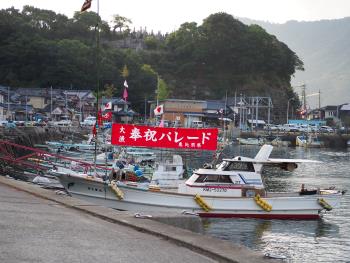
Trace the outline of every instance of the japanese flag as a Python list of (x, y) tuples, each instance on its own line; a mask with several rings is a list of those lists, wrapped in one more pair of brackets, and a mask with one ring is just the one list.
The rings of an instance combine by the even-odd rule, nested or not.
[(164, 111), (164, 109), (163, 105), (161, 105), (157, 106), (154, 110), (154, 115), (158, 116), (156, 115), (162, 115)]
[(112, 112), (109, 112), (105, 113), (103, 116), (102, 114), (102, 119), (108, 121), (110, 121), (112, 118)]
[(112, 101), (109, 102), (104, 105), (104, 110), (111, 109), (112, 109)]

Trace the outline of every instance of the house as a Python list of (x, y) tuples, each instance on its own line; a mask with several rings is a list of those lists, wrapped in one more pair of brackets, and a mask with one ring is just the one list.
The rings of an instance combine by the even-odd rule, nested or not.
[(329, 105), (319, 109), (323, 112), (321, 118), (324, 119), (333, 119), (338, 118), (339, 108), (339, 106), (333, 105)]
[(341, 120), (343, 125), (347, 127), (350, 127), (350, 103), (346, 103), (348, 104), (342, 104), (339, 110), (339, 116)]
[(64, 97), (65, 95), (65, 103), (70, 110), (74, 113), (74, 118), (80, 121), (83, 121), (86, 117), (94, 115), (96, 115), (96, 98), (92, 91), (90, 90), (68, 90), (64, 91), (63, 90)]
[[(25, 121), (32, 120), (34, 112), (32, 105), (27, 104), (23, 103), (24, 104), (14, 103), (10, 103), (4, 108), (6, 111), (6, 115), (8, 119), (19, 121)], [(10, 112), (8, 114), (8, 110), (9, 108)]]
[(68, 116), (69, 119), (72, 119), (73, 115), (71, 111), (68, 109), (64, 107), (60, 106), (57, 106), (51, 113), (51, 119), (57, 121), (61, 120), (63, 116)]
[(233, 121), (234, 117), (234, 113), (232, 109), (228, 106), (226, 101), (221, 100), (207, 100), (205, 103), (205, 107), (203, 110), (204, 115), (203, 120), (203, 121), (211, 126), (219, 126), (223, 125), (223, 122), (229, 122)]
[[(130, 108), (130, 102), (124, 100), (124, 99), (117, 97), (113, 97), (115, 98), (102, 98), (101, 103), (101, 110), (102, 108), (104, 114), (108, 112), (112, 112), (112, 122), (117, 123), (132, 123), (134, 119), (138, 114)], [(111, 107), (109, 108), (106, 107), (110, 105)]]
[(50, 93), (48, 89), (36, 88), (19, 88), (14, 91), (20, 96), (19, 99), (21, 101), (27, 101), (28, 104), (32, 105), (34, 109), (43, 109), (49, 102), (50, 104)]
[[(173, 99), (166, 99), (158, 102), (158, 106), (159, 105), (163, 105), (163, 119), (169, 123), (173, 123), (177, 126), (187, 127), (191, 127), (192, 122), (202, 121), (205, 115), (202, 109), (206, 108), (206, 101), (198, 100)], [(150, 101), (150, 116), (156, 118), (154, 114), (154, 110), (157, 106), (157, 102), (153, 101)]]
[[(198, 123), (200, 123), (202, 127), (207, 125), (214, 126), (219, 126), (223, 125), (223, 121), (231, 122), (233, 118), (234, 114), (232, 109), (226, 105), (225, 101), (221, 100), (196, 100), (174, 99), (166, 99), (158, 102), (158, 105), (163, 105), (163, 120), (164, 120), (171, 125), (185, 127), (189, 127), (198, 126)], [(157, 117), (154, 114), (154, 110), (156, 107), (156, 101), (150, 101), (150, 116)]]

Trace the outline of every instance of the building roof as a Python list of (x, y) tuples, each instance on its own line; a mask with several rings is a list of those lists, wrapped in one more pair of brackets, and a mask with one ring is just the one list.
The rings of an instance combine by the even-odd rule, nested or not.
[(66, 90), (68, 91), (63, 91), (63, 94), (67, 94), (69, 96), (75, 96), (79, 98), (80, 99), (95, 99), (95, 97), (92, 91), (88, 90)]
[[(11, 112), (18, 112), (23, 111), (23, 112), (27, 111), (28, 112), (32, 112), (33, 110), (33, 106), (28, 104), (27, 105), (23, 104), (20, 104), (10, 103), (9, 106)], [(6, 109), (8, 109), (8, 107), (7, 103), (5, 104), (3, 104), (3, 108)]]
[(328, 105), (326, 106), (321, 108), (322, 110), (327, 111), (336, 111), (338, 108), (338, 106), (334, 105)]
[[(200, 103), (204, 103), (207, 101), (203, 100), (196, 100), (180, 99), (166, 99), (158, 101), (161, 102), (191, 102)], [(149, 101), (152, 103), (157, 102), (155, 101)]]
[(350, 111), (350, 103), (346, 104), (345, 104), (341, 106), (340, 110), (343, 111)]
[(114, 105), (119, 104), (128, 104), (129, 106), (130, 102), (128, 101), (126, 101), (122, 98), (118, 97), (115, 97), (111, 98), (102, 98), (101, 103), (104, 104), (105, 104), (112, 101), (113, 106)]
[[(225, 101), (217, 100), (209, 100), (207, 101), (206, 102), (206, 106), (205, 110), (215, 110), (224, 109), (225, 107)], [(227, 105), (226, 106), (227, 108)]]

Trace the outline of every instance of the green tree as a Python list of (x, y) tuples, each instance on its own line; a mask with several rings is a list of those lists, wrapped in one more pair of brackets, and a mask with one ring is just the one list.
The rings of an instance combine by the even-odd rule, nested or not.
[(166, 83), (163, 79), (159, 78), (158, 79), (157, 92), (157, 96), (158, 100), (163, 100), (167, 99), (170, 93), (169, 94), (169, 90), (168, 87)]
[(119, 32), (130, 32), (130, 27), (129, 27), (132, 22), (131, 20), (125, 17), (121, 16), (117, 14), (115, 15), (113, 15), (113, 20), (111, 21), (113, 26), (112, 25), (113, 32), (117, 32), (115, 31), (119, 30)]
[(127, 79), (127, 78), (129, 75), (129, 71), (127, 65), (124, 65), (124, 66), (121, 72), (121, 76), (125, 79)]
[(115, 87), (114, 88), (114, 84), (106, 84), (105, 87), (104, 92), (103, 90), (102, 96), (106, 97), (107, 98), (111, 98), (115, 96), (117, 91)]

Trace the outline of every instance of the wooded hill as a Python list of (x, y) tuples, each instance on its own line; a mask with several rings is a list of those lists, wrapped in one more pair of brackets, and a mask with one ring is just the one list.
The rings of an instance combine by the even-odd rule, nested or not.
[[(258, 25), (247, 26), (226, 13), (218, 13), (208, 16), (200, 26), (193, 22), (185, 23), (176, 31), (166, 35), (156, 35), (145, 32), (132, 32), (128, 27), (129, 21), (121, 18), (112, 26), (102, 20), (94, 12), (76, 13), (72, 19), (48, 10), (27, 6), (21, 11), (12, 8), (0, 11), (0, 84), (13, 87), (60, 87), (78, 89), (96, 89), (98, 75), (102, 91), (107, 86), (109, 91), (105, 95), (121, 96), (124, 78), (127, 78), (129, 86), (129, 99), (135, 108), (144, 109), (140, 101), (154, 99), (158, 81), (160, 77), (163, 97), (190, 99), (222, 99), (227, 91), (228, 96), (238, 95), (271, 96), (276, 110), (285, 108), (287, 99), (295, 95), (290, 86), (291, 77), (297, 69), (303, 70), (303, 63), (293, 51)], [(141, 49), (125, 48), (116, 48), (114, 42), (141, 39)], [(96, 53), (96, 21), (100, 22), (100, 50)]]

